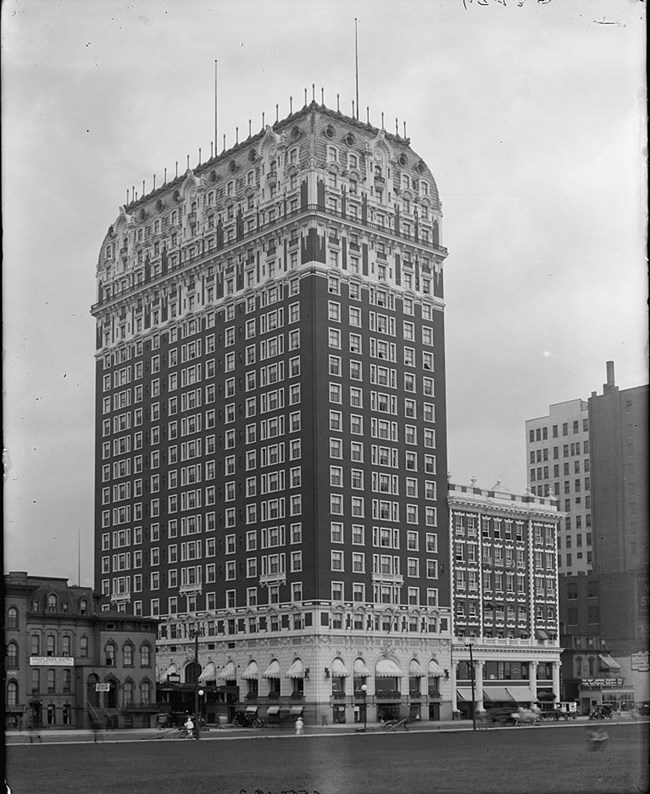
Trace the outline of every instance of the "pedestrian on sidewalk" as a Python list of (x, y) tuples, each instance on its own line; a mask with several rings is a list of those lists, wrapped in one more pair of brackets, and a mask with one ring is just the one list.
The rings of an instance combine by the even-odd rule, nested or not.
[(298, 717), (295, 724), (295, 729), (296, 735), (301, 735), (303, 734), (304, 724), (302, 717)]
[(101, 734), (101, 727), (102, 727), (100, 723), (97, 719), (93, 719), (91, 723), (91, 727), (93, 732), (94, 742), (103, 741), (103, 738)]

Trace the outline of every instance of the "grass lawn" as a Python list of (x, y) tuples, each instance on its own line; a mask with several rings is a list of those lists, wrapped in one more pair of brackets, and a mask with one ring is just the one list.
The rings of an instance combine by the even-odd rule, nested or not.
[(519, 794), (552, 792), (556, 794), (606, 794), (647, 792), (647, 725), (606, 725), (610, 738), (603, 752), (588, 752), (585, 727), (544, 727), (472, 732), (438, 733), (414, 732), (394, 734), (373, 733), (335, 736), (270, 737), (258, 736), (206, 739), (201, 741), (173, 740), (46, 745), (7, 746), (8, 780), (14, 794), (101, 794), (120, 791), (141, 794), (276, 794), (295, 792), (307, 794), (443, 794), (448, 791), (463, 794)]

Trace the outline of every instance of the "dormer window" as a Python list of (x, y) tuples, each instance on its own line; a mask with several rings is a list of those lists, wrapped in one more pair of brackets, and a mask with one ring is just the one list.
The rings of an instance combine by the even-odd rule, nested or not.
[(53, 594), (49, 594), (47, 601), (47, 606), (48, 612), (56, 612), (57, 608), (57, 597)]

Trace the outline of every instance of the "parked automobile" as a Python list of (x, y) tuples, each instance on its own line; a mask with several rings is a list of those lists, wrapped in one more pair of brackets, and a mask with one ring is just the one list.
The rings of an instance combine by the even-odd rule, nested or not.
[(602, 719), (609, 719), (613, 717), (614, 709), (610, 704), (602, 704), (594, 707), (589, 715), (589, 720)]
[(641, 716), (646, 716), (650, 715), (650, 703), (646, 701), (646, 702), (637, 703), (636, 707), (637, 713)]

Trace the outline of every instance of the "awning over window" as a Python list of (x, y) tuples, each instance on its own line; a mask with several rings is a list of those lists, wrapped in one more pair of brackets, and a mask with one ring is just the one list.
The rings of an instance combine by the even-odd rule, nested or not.
[(402, 672), (395, 662), (392, 660), (387, 658), (383, 658), (377, 661), (375, 669), (375, 675), (380, 678), (402, 677)]
[(256, 714), (258, 711), (259, 706), (247, 706), (245, 710), (246, 713), (251, 714)]
[(599, 659), (603, 668), (606, 669), (620, 670), (620, 666), (610, 655), (606, 654), (599, 655)]
[(537, 697), (538, 701), (549, 702), (556, 700), (556, 696), (552, 689), (546, 688), (538, 688), (537, 691)]
[(471, 688), (463, 687), (457, 687), (456, 691), (457, 699), (468, 702), (472, 702), (472, 693)]
[(292, 664), (287, 672), (285, 673), (285, 677), (291, 679), (304, 678), (304, 668), (302, 660), (296, 659)]
[(350, 675), (348, 670), (345, 666), (341, 659), (337, 657), (333, 661), (331, 671), (332, 677), (347, 677)]
[(536, 639), (541, 640), (548, 640), (549, 636), (546, 630), (539, 628), (537, 628), (535, 634), (536, 632)]
[(279, 663), (277, 660), (273, 660), (267, 668), (263, 674), (263, 678), (281, 678), (281, 672)]
[(444, 676), (444, 671), (438, 664), (435, 660), (430, 660), (428, 664), (428, 675), (434, 677)]
[(512, 699), (519, 703), (526, 702), (533, 702), (537, 701), (536, 695), (531, 691), (530, 687), (520, 686), (508, 686), (506, 688)]
[(259, 669), (257, 663), (254, 661), (250, 661), (246, 669), (242, 675), (242, 678), (245, 680), (257, 679), (259, 675)]
[(424, 669), (420, 665), (418, 661), (414, 659), (409, 662), (409, 677), (423, 677), (426, 675)]
[(230, 680), (236, 678), (236, 667), (234, 662), (229, 661), (223, 669), (217, 673), (217, 678), (220, 680)]
[(362, 677), (370, 677), (370, 672), (361, 658), (356, 658), (353, 664), (353, 671), (355, 676)]
[(279, 714), (280, 708), (279, 706), (269, 706), (267, 709), (267, 715), (271, 716)]
[(216, 676), (216, 668), (214, 663), (209, 662), (204, 669), (200, 675), (198, 679), (199, 683), (204, 683), (211, 680), (215, 680)]
[(505, 686), (485, 686), (484, 684), (483, 691), (484, 698), (492, 702), (504, 701), (508, 703), (512, 702), (513, 699)]
[(290, 709), (290, 714), (295, 716), (299, 716), (303, 713), (304, 707), (300, 706), (292, 706)]

